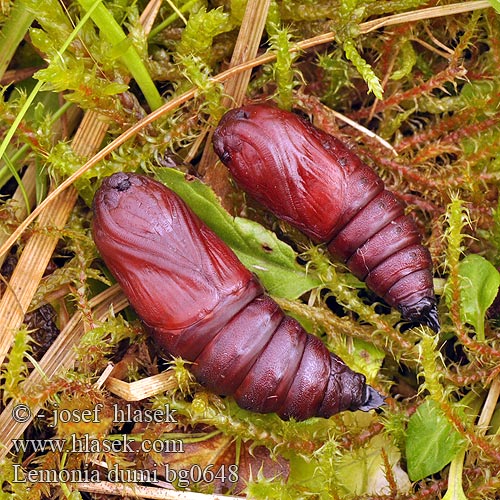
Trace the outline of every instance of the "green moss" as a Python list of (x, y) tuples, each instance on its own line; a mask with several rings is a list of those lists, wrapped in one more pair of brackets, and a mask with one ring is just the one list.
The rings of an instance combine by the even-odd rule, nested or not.
[(295, 71), (293, 67), (294, 60), (297, 58), (297, 54), (292, 54), (290, 51), (292, 47), (291, 40), (291, 35), (286, 28), (282, 29), (273, 23), (269, 23), (267, 30), (270, 35), (269, 39), (272, 51), (276, 54), (276, 61), (273, 65), (273, 77), (277, 85), (277, 89), (275, 98), (281, 108), (290, 110), (293, 102), (293, 90), (298, 84), (298, 79)]
[(23, 393), (21, 385), (29, 371), (27, 365), (26, 355), (31, 352), (31, 345), (32, 340), (27, 329), (23, 327), (15, 335), (13, 345), (8, 357), (8, 362), (5, 368), (2, 372), (3, 382), (1, 388), (4, 405), (10, 398), (18, 399)]
[(187, 24), (183, 31), (181, 40), (177, 47), (177, 52), (180, 57), (192, 56), (200, 58), (204, 63), (211, 67), (213, 63), (211, 49), (215, 37), (232, 29), (233, 25), (230, 21), (230, 16), (221, 9), (207, 10), (202, 7), (199, 11), (191, 15)]

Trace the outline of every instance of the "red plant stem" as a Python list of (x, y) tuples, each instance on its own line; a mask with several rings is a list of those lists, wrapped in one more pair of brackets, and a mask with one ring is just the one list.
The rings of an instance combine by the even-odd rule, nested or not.
[(391, 464), (388, 457), (387, 452), (382, 447), (381, 454), (383, 460), (384, 466), (385, 477), (388, 483), (392, 496), (396, 496), (398, 492), (398, 486), (396, 482)]
[(485, 454), (492, 459), (500, 466), (500, 450), (492, 445), (484, 439), (468, 429), (466, 427), (460, 418), (456, 414), (452, 407), (446, 402), (440, 400), (439, 405), (445, 414), (447, 418), (453, 425), (458, 432), (481, 450)]
[(500, 358), (500, 350), (489, 346), (483, 343), (478, 342), (470, 338), (462, 329), (458, 329), (456, 333), (459, 339), (463, 345), (482, 356), (486, 356), (494, 358)]
[(423, 162), (433, 157), (451, 150), (456, 151), (459, 141), (464, 138), (473, 136), (496, 125), (500, 122), (500, 115), (496, 115), (479, 123), (474, 123), (468, 126), (465, 126), (458, 129), (441, 139), (438, 144), (432, 144), (424, 148), (415, 156), (414, 161), (417, 163)]
[(381, 156), (375, 159), (376, 162), (383, 165), (391, 171), (397, 172), (400, 175), (424, 189), (425, 188), (439, 190), (441, 186), (436, 180), (422, 174), (412, 167), (398, 162), (390, 158)]
[(461, 387), (468, 386), (479, 382), (483, 382), (486, 380), (492, 380), (500, 375), (500, 365), (499, 365), (492, 369), (488, 367), (481, 369), (476, 365), (468, 367), (461, 372), (451, 373), (449, 370), (443, 371), (443, 375), (455, 385)]
[[(405, 92), (398, 92), (383, 101), (379, 101), (375, 109), (376, 114), (392, 106), (395, 106), (406, 100), (414, 100), (424, 94), (427, 94), (436, 88), (440, 87), (446, 83), (466, 76), (466, 70), (462, 67), (457, 65), (447, 67), (446, 69), (435, 75), (425, 82)], [(371, 108), (363, 108), (358, 111), (351, 113), (348, 117), (358, 122), (363, 118), (367, 118), (371, 112)]]

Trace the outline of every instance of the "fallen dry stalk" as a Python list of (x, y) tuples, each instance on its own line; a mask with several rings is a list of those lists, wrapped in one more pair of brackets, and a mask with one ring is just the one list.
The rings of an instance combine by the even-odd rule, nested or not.
[(128, 383), (113, 377), (109, 377), (105, 384), (106, 388), (112, 393), (127, 401), (139, 401), (169, 390), (174, 389), (178, 385), (175, 379), (174, 370), (168, 370), (159, 374), (140, 380)]
[[(2, 364), (10, 348), (15, 333), (20, 327), (53, 253), (59, 239), (60, 232), (64, 227), (78, 197), (77, 191), (71, 186), (58, 197), (53, 197), (41, 212), (36, 232), (32, 235), (19, 259), (8, 285), (0, 302), (0, 364)], [(73, 142), (74, 151), (80, 154), (92, 144), (96, 150), (106, 135), (107, 125), (98, 119), (96, 114), (90, 112), (85, 115), (80, 128)], [(100, 133), (96, 134), (97, 129)]]
[[(270, 0), (249, 0), (231, 59), (230, 68), (236, 67), (256, 58), (269, 10)], [(222, 200), (226, 200), (232, 191), (226, 169), (218, 160), (217, 156), (211, 145), (211, 139), (214, 131), (213, 127), (209, 132), (204, 151), (198, 166), (198, 171), (203, 178), (214, 190)], [(222, 101), (222, 107), (237, 107), (242, 104), (251, 78), (251, 67), (236, 74), (227, 80), (224, 86), (226, 96)]]

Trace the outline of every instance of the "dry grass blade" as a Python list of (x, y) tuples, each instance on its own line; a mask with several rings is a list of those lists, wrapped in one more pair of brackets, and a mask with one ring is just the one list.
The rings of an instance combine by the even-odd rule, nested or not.
[[(235, 48), (231, 60), (231, 67), (233, 67), (255, 58), (259, 47), (266, 21), (270, 3), (270, 0), (249, 0), (245, 13)], [(226, 93), (233, 101), (236, 106), (241, 104), (247, 90), (251, 75), (251, 70), (247, 70), (228, 80), (225, 86)]]
[(173, 370), (168, 370), (164, 372), (132, 383), (128, 383), (113, 377), (108, 378), (105, 385), (108, 390), (114, 394), (119, 396), (127, 401), (139, 401), (169, 390), (175, 388), (177, 384)]
[[(33, 370), (24, 383), (23, 389), (26, 394), (30, 392), (46, 379), (50, 379), (56, 375), (72, 367), (74, 362), (74, 355), (73, 346), (77, 344), (85, 332), (81, 313), (77, 312), (71, 319), (64, 330), (60, 333), (56, 340), (43, 357), (39, 364), (41, 371)], [(22, 434), (32, 420), (22, 423), (13, 421), (12, 414), (13, 409), (18, 402), (11, 401), (0, 415), (0, 460), (5, 457), (12, 445), (12, 440)], [(94, 314), (96, 320), (101, 321), (107, 317), (111, 305), (116, 313), (129, 305), (127, 300), (116, 284), (91, 300), (89, 305), (96, 308)], [(32, 419), (44, 403), (40, 402), (38, 406), (31, 409)]]
[[(78, 197), (76, 190), (72, 186), (60, 196), (54, 199), (45, 207), (40, 216), (37, 230), (27, 243), (15, 269), (0, 303), (0, 363), (2, 363), (11, 346), (14, 333), (19, 329), (59, 239), (59, 231), (63, 229)], [(99, 147), (106, 134), (107, 126), (95, 113), (90, 112), (85, 115), (73, 141), (73, 149), (80, 154), (91, 154)]]
[[(364, 135), (374, 139), (378, 142), (384, 147), (391, 151), (394, 156), (398, 156), (397, 152), (394, 148), (390, 143), (367, 128), (352, 120), (346, 116), (336, 111), (329, 108), (321, 103), (317, 103), (316, 106), (320, 107), (326, 115), (330, 115), (343, 122), (355, 129), (359, 131)], [(294, 94), (298, 101), (302, 101), (304, 102), (311, 99), (304, 93), (297, 90)]]
[[(231, 60), (230, 67), (235, 67), (256, 57), (267, 17), (270, 0), (249, 0), (238, 36)], [(226, 169), (217, 162), (218, 159), (211, 145), (212, 130), (206, 144), (202, 158), (198, 166), (198, 171), (220, 196), (222, 200), (229, 199), (227, 195), (231, 190)], [(250, 68), (228, 79), (225, 85), (226, 96), (222, 103), (224, 107), (240, 106), (243, 101), (251, 76)]]
[(59, 239), (59, 232), (64, 226), (78, 196), (76, 191), (72, 188), (66, 191), (59, 197), (52, 202), (42, 214), (39, 220), (38, 230), (29, 240), (19, 260), (0, 303), (0, 362), (2, 364), (10, 348), (14, 334), (22, 324), (25, 315)]
[(145, 33), (149, 34), (151, 32), (155, 20), (162, 4), (162, 0), (151, 0), (145, 8), (140, 17), (140, 22), (143, 27)]
[(164, 500), (241, 500), (249, 497), (239, 497), (223, 495), (214, 495), (198, 493), (177, 491), (137, 485), (133, 486), (122, 484), (116, 484), (108, 482), (98, 482), (94, 483), (77, 483), (77, 486), (80, 491), (84, 491), (109, 495), (138, 498)]
[(477, 426), (481, 431), (482, 433), (486, 433), (487, 430), (492, 418), (498, 402), (500, 395), (500, 379), (496, 378), (493, 381), (488, 392), (488, 395), (482, 409), (480, 417), (478, 421)]
[(364, 23), (361, 30), (362, 33), (367, 33), (382, 27), (404, 23), (408, 23), (416, 21), (458, 14), (480, 9), (491, 8), (492, 6), (490, 2), (486, 0), (478, 0), (476, 1), (464, 2), (453, 4), (440, 6), (389, 16)]
[(340, 120), (349, 125), (363, 134), (379, 142), (382, 146), (391, 151), (394, 156), (398, 156), (398, 154), (394, 147), (387, 141), (378, 135), (374, 133), (367, 128), (354, 121), (350, 119), (346, 116), (333, 110), (332, 109), (331, 114)]

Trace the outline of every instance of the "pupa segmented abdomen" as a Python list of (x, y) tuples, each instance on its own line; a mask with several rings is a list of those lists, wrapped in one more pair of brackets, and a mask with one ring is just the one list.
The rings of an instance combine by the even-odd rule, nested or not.
[(365, 377), (349, 369), (341, 359), (330, 353), (319, 339), (307, 333), (296, 320), (286, 316), (273, 299), (265, 294), (253, 275), (241, 264), (235, 255), (187, 206), (176, 194), (161, 184), (145, 176), (121, 173), (105, 179), (95, 198), (93, 230), (94, 239), (104, 261), (123, 289), (131, 304), (150, 331), (153, 339), (165, 352), (191, 362), (190, 368), (198, 380), (209, 389), (221, 395), (233, 395), (241, 407), (261, 413), (276, 412), (283, 418), (306, 419), (313, 416), (328, 417), (344, 410), (368, 410), (380, 406), (384, 400), (374, 389), (365, 384)]
[(421, 236), (413, 220), (404, 214), (404, 208), (395, 195), (386, 189), (381, 178), (338, 139), (316, 128), (296, 115), (267, 104), (253, 104), (227, 112), (216, 129), (213, 138), (214, 149), (240, 186), (277, 216), (289, 222), (317, 242), (326, 243), (330, 252), (390, 305), (399, 309), (405, 319), (426, 324), (437, 332), (439, 327), (432, 277), (432, 263), (429, 251), (421, 243)]

